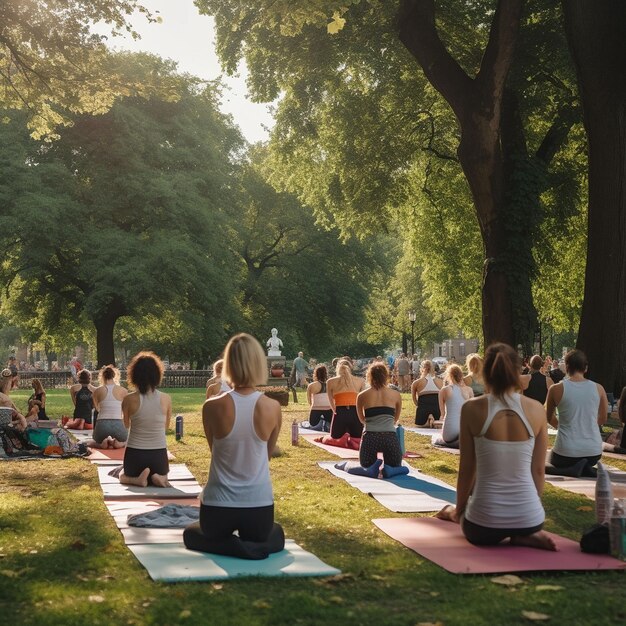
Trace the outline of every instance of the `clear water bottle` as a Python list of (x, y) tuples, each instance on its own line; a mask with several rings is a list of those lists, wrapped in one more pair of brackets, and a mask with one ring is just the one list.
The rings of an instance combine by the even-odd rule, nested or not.
[(613, 501), (611, 480), (608, 472), (602, 463), (598, 462), (597, 467), (598, 468), (595, 492), (596, 512), (597, 524), (609, 525), (611, 517)]
[(175, 423), (175, 437), (177, 441), (181, 440), (183, 436), (183, 416), (179, 414), (179, 415), (176, 416)]
[(613, 506), (609, 527), (611, 555), (621, 560), (626, 560), (626, 513), (624, 507), (624, 501), (616, 499)]
[(299, 445), (298, 444), (299, 428), (298, 424), (296, 420), (293, 420), (293, 422), (291, 426), (291, 444), (295, 446)]

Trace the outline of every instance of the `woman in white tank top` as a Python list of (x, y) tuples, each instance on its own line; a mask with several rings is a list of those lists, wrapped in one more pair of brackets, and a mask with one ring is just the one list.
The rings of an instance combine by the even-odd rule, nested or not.
[(127, 376), (129, 383), (137, 390), (128, 394), (122, 401), (123, 423), (130, 430), (124, 456), (124, 467), (119, 479), (122, 483), (145, 487), (149, 482), (156, 487), (170, 487), (167, 477), (169, 466), (166, 439), (166, 434), (171, 418), (171, 398), (157, 389), (161, 382), (163, 373), (163, 364), (159, 357), (151, 351), (139, 352), (128, 365)]
[(187, 549), (249, 559), (261, 559), (284, 548), (284, 535), (281, 527), (274, 523), (274, 503), (269, 468), (269, 462), (277, 440), (281, 425), (281, 412), (279, 403), (256, 390), (256, 386), (267, 382), (267, 367), (265, 354), (259, 342), (249, 335), (241, 333), (232, 338), (226, 347), (224, 361), (224, 376), (233, 386), (233, 390), (204, 402), (202, 413), (204, 429), (211, 452), (211, 461), (208, 480), (202, 492), (199, 522), (185, 529), (183, 537)]
[(555, 542), (542, 530), (545, 514), (541, 503), (547, 444), (547, 428), (545, 412), (539, 402), (519, 394), (520, 359), (516, 351), (506, 344), (492, 344), (486, 351), (484, 363), (484, 377), (489, 393), (464, 404), (461, 412), (460, 463), (457, 487), (457, 506), (445, 506), (437, 515), (440, 519), (459, 522), (468, 541), (476, 545), (495, 545), (509, 537), (511, 544), (550, 550), (556, 550)]
[(433, 435), (432, 444), (438, 446), (452, 448), (459, 448), (460, 421), (461, 410), (464, 403), (468, 400), (473, 397), (473, 390), (465, 384), (462, 370), (458, 365), (452, 364), (447, 368), (445, 380), (448, 384), (442, 388), (439, 394), (439, 399), (440, 411), (443, 417), (443, 430), (441, 435)]
[(93, 401), (94, 407), (98, 412), (98, 416), (93, 433), (93, 442), (87, 444), (91, 447), (100, 448), (121, 448), (125, 446), (128, 435), (128, 431), (123, 422), (122, 409), (122, 401), (129, 392), (119, 385), (119, 370), (112, 365), (108, 365), (101, 368), (99, 375), (100, 385), (93, 393)]
[[(602, 456), (602, 440), (599, 427), (607, 421), (608, 411), (608, 402), (604, 388), (600, 385), (585, 378), (587, 367), (587, 358), (581, 350), (572, 350), (564, 357), (568, 378), (550, 387), (546, 401), (548, 421), (554, 427), (558, 429), (550, 460), (551, 464), (558, 469), (559, 474), (596, 477), (597, 473), (595, 466)], [(558, 420), (555, 412), (558, 407)]]

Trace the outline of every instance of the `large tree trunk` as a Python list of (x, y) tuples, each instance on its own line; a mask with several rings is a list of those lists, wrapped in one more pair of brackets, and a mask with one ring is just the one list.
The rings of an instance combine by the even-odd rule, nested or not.
[(117, 314), (109, 311), (102, 316), (94, 320), (94, 324), (96, 328), (97, 360), (98, 368), (111, 364), (115, 364), (114, 343), (114, 336), (113, 334), (115, 325), (120, 316)]
[(589, 190), (587, 259), (584, 298), (577, 347), (586, 352), (590, 364), (589, 375), (615, 394), (626, 384), (626, 3), (622, 0), (604, 0), (600, 4), (585, 0), (563, 0), (567, 35), (577, 74), (589, 147)]

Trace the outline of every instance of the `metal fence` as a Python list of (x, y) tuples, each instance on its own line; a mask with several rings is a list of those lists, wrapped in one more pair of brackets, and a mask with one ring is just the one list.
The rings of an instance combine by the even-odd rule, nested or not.
[[(213, 373), (212, 370), (165, 370), (161, 386), (163, 388), (204, 388), (208, 379), (212, 377)], [(66, 388), (73, 383), (70, 371), (20, 371), (19, 389), (31, 388), (32, 378), (38, 378), (42, 383), (44, 389)], [(97, 385), (98, 371), (92, 371), (92, 381)], [(126, 370), (120, 370), (122, 384), (126, 382)]]

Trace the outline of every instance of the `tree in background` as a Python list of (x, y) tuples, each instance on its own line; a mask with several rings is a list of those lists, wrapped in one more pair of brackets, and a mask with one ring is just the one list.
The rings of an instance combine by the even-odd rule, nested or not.
[[(23, 132), (19, 145), (23, 156), (12, 155), (11, 164), (15, 175), (7, 171), (3, 186), (9, 210), (1, 219), (1, 237), (10, 254), (1, 269), (6, 282), (14, 282), (13, 303), (23, 317), (37, 317), (40, 331), (49, 331), (68, 317), (78, 326), (83, 316), (95, 326), (99, 365), (114, 361), (114, 328), (120, 317), (157, 314), (164, 309), (200, 323), (193, 331), (193, 340), (212, 350), (224, 343), (234, 311), (234, 286), (230, 278), (232, 259), (222, 241), (225, 235), (227, 214), (233, 205), (228, 183), (242, 147), (240, 135), (217, 110), (215, 91), (189, 80), (177, 103), (156, 99), (129, 98), (117, 103), (108, 113), (98, 116), (76, 116), (59, 141), (43, 146), (27, 139)], [(172, 73), (173, 68), (153, 59), (160, 71)], [(9, 132), (20, 133), (11, 123)], [(45, 314), (32, 315), (41, 308)]]
[(563, 0), (567, 34), (578, 79), (585, 128), (589, 143), (588, 160), (588, 183), (589, 187), (587, 260), (585, 280), (585, 291), (577, 346), (586, 352), (590, 361), (590, 374), (608, 390), (618, 394), (626, 384), (626, 128), (624, 123), (626, 107), (626, 4), (617, 0), (609, 0), (595, 6), (581, 0)]

